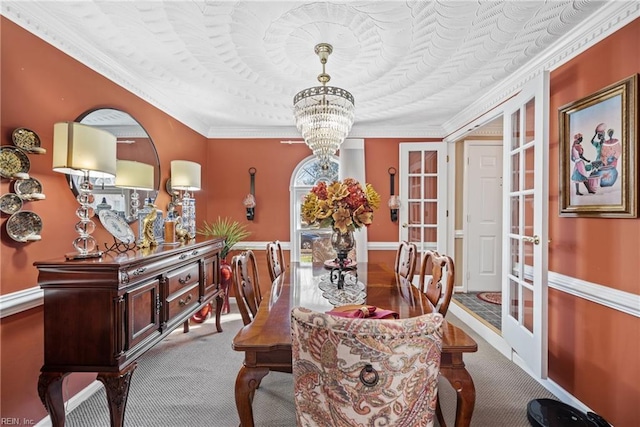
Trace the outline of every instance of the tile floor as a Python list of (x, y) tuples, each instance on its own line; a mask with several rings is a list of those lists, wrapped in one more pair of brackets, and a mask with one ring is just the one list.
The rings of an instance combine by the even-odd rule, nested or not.
[(501, 305), (494, 304), (486, 302), (477, 297), (478, 292), (472, 292), (468, 293), (455, 293), (452, 298), (470, 312), (499, 331), (501, 331)]

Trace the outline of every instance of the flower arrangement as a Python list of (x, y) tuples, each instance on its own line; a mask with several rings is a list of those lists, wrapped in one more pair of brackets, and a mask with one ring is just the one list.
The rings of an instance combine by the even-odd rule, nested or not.
[(336, 181), (329, 184), (320, 181), (305, 197), (302, 206), (302, 218), (307, 224), (322, 227), (330, 227), (343, 233), (358, 229), (364, 226), (369, 226), (373, 220), (373, 211), (380, 206), (380, 196), (369, 183), (363, 187), (358, 181), (352, 178), (346, 178), (342, 182)]

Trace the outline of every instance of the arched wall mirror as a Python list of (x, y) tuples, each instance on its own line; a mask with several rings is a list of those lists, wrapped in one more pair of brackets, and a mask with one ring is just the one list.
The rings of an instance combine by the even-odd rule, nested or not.
[[(87, 125), (94, 126), (112, 133), (117, 139), (117, 160), (132, 160), (152, 165), (154, 169), (154, 192), (139, 191), (140, 205), (144, 203), (144, 198), (149, 197), (155, 199), (160, 186), (160, 166), (157, 152), (152, 140), (143, 127), (129, 114), (121, 110), (109, 108), (101, 108), (87, 111), (77, 118), (77, 122)], [(93, 206), (97, 213), (100, 209), (110, 209), (116, 211), (129, 222), (135, 221), (137, 217), (131, 215), (130, 208), (131, 195), (133, 190), (115, 187), (115, 179), (91, 178), (95, 199)], [(73, 193), (77, 196), (78, 180), (79, 176), (69, 176)]]

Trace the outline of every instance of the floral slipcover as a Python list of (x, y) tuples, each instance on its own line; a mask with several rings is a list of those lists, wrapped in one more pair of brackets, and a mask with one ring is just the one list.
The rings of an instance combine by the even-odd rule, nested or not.
[(313, 426), (340, 427), (353, 426), (372, 427), (376, 426), (417, 427), (433, 425), (437, 396), (437, 387), (442, 345), (442, 315), (435, 313), (407, 319), (387, 320), (338, 317), (296, 306), (291, 313), (293, 371), (297, 424), (304, 427)]

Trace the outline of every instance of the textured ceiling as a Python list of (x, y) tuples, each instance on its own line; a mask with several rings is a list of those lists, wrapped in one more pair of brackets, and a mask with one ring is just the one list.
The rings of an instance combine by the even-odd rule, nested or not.
[(511, 79), (542, 53), (551, 49), (570, 34), (589, 25), (594, 16), (611, 2), (593, 1), (410, 1), (344, 2), (198, 1), (2, 1), (2, 14), (206, 136), (274, 136), (299, 138), (292, 115), (292, 100), (297, 91), (316, 85), (321, 66), (313, 50), (318, 42), (328, 42), (335, 48), (326, 65), (332, 84), (348, 90), (355, 96), (356, 120), (351, 136), (444, 136), (463, 125), (472, 105), (506, 79)]

